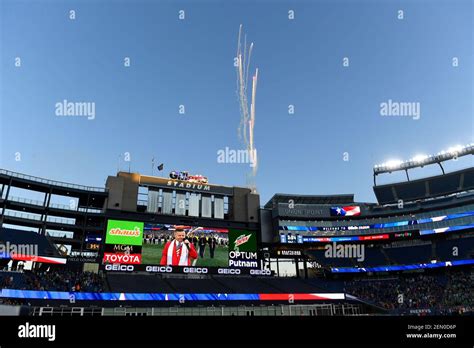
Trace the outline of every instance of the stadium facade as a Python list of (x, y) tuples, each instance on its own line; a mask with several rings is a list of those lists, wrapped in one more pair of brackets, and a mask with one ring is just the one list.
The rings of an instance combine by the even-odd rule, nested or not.
[[(33, 243), (39, 245), (39, 255), (2, 253), (0, 264), (8, 273), (28, 264), (35, 271), (71, 269), (103, 274), (108, 287), (99, 293), (78, 293), (74, 295), (80, 302), (98, 301), (106, 308), (108, 301), (124, 300), (145, 305), (174, 302), (184, 299), (188, 302), (214, 301), (221, 304), (270, 303), (287, 303), (289, 298), (302, 303), (325, 303), (317, 309), (327, 314), (326, 305), (356, 314), (384, 311), (349, 293), (343, 282), (389, 275), (404, 277), (421, 272), (429, 277), (452, 269), (461, 270), (471, 277), (474, 247), (474, 167), (424, 179), (373, 187), (379, 203), (357, 202), (352, 194), (316, 196), (312, 195), (275, 194), (264, 206), (260, 206), (259, 196), (246, 188), (210, 184), (205, 177), (172, 172), (168, 178), (121, 172), (107, 178), (105, 188), (91, 187), (49, 180), (0, 169), (0, 241), (21, 244)], [(170, 263), (171, 258), (166, 249), (176, 231), (184, 231), (189, 242), (187, 249), (199, 255), (186, 265)], [(11, 288), (2, 290), (2, 297), (43, 301), (42, 294)], [(280, 270), (284, 262), (294, 265), (294, 274), (298, 279), (278, 278), (286, 273)], [(67, 304), (70, 292), (48, 293), (49, 298)], [(29, 199), (33, 194), (40, 199)]]

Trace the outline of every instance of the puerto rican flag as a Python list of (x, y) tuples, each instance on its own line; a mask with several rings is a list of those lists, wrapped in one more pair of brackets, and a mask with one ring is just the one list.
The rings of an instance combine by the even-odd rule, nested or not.
[(343, 207), (331, 207), (330, 210), (330, 215), (333, 216), (359, 216), (360, 214), (360, 207), (358, 206), (345, 206)]

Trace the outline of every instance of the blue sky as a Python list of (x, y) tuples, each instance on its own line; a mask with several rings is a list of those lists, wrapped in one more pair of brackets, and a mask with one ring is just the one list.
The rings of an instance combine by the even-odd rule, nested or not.
[[(171, 170), (184, 170), (207, 176), (211, 183), (244, 186), (249, 164), (222, 164), (217, 162), (217, 151), (224, 148), (243, 149), (236, 132), (240, 118), (236, 91), (236, 76), (233, 61), (236, 52), (238, 28), (242, 23), (250, 41), (254, 41), (253, 68), (259, 68), (256, 110), (255, 140), (259, 161), (256, 183), (264, 204), (275, 192), (306, 194), (355, 193), (357, 201), (375, 201), (372, 189), (372, 166), (392, 158), (408, 159), (419, 153), (431, 154), (455, 145), (473, 142), (473, 6), (470, 0), (352, 1), (122, 1), (44, 1), (0, 0), (0, 167), (45, 178), (102, 187), (108, 175), (114, 175), (118, 168), (128, 171), (128, 164), (118, 157), (130, 152), (132, 171), (151, 174), (151, 157), (165, 164), (165, 175)], [(55, 104), (65, 99), (75, 102), (86, 101), (96, 103), (96, 116), (93, 121), (82, 117), (59, 117), (55, 115)], [(381, 117), (379, 104), (388, 100), (420, 103), (421, 115), (419, 121), (408, 117)], [(474, 164), (471, 157), (446, 166), (451, 169)], [(414, 172), (418, 176), (439, 173), (438, 167)], [(131, 67), (123, 67), (124, 57), (131, 57)], [(76, 20), (68, 19), (70, 9), (76, 10)], [(178, 20), (178, 10), (185, 10), (185, 20)], [(288, 20), (288, 10), (295, 10), (295, 20)], [(349, 57), (349, 67), (342, 67), (342, 57)], [(179, 104), (185, 105), (186, 114), (178, 114)], [(404, 10), (404, 20), (396, 18), (399, 9)], [(453, 56), (459, 59), (459, 67), (452, 67)], [(288, 115), (289, 104), (295, 106), (295, 114)], [(21, 57), (21, 67), (15, 67), (15, 57)], [(343, 161), (343, 152), (349, 152), (349, 161)], [(388, 179), (393, 181), (404, 177), (394, 175)], [(20, 153), (21, 161), (15, 160), (15, 153)]]

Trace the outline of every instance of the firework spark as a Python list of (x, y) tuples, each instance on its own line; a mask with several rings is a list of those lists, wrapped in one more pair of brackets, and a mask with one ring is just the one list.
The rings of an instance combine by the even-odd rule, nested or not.
[(243, 142), (249, 155), (252, 166), (252, 170), (248, 177), (248, 184), (254, 192), (256, 190), (255, 179), (258, 167), (257, 154), (254, 142), (254, 134), (256, 103), (256, 94), (258, 75), (258, 67), (255, 71), (255, 73), (252, 77), (250, 108), (249, 109), (248, 90), (248, 81), (253, 43), (247, 48), (247, 38), (244, 34), (244, 42), (242, 45), (242, 25), (240, 25), (239, 30), (236, 61), (237, 63), (237, 94), (239, 101), (240, 114), (241, 116), (238, 132), (239, 137)]

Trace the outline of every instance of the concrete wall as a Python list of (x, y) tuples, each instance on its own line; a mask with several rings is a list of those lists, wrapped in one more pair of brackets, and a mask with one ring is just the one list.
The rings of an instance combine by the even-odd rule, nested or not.
[(119, 172), (117, 176), (109, 176), (106, 182), (106, 186), (109, 190), (109, 196), (107, 206), (108, 209), (136, 212), (137, 210), (138, 189), (139, 179), (139, 174)]

